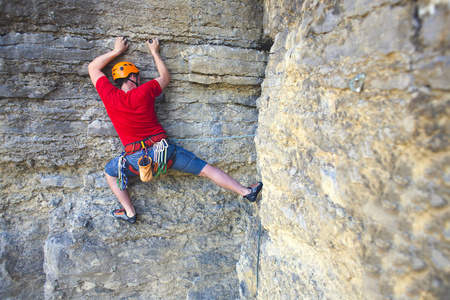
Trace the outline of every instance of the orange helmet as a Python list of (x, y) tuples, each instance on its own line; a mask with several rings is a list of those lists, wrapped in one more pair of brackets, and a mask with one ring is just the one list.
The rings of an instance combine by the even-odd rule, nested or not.
[(119, 62), (112, 68), (112, 72), (113, 80), (115, 80), (121, 78), (127, 78), (129, 74), (134, 73), (139, 73), (139, 71), (137, 67), (133, 64), (129, 62)]

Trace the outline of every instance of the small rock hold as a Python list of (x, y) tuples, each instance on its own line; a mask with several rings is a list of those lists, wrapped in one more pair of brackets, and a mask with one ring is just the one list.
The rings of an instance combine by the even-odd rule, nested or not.
[(398, 205), (389, 201), (385, 200), (383, 200), (382, 203), (382, 207), (389, 211), (397, 211), (398, 209)]
[(420, 271), (424, 270), (427, 266), (422, 260), (418, 258), (414, 258), (412, 262), (412, 267), (414, 271)]
[(374, 275), (379, 273), (380, 272), (380, 268), (376, 266), (372, 265), (366, 265), (365, 267), (366, 271), (370, 274), (373, 274)]
[(435, 278), (432, 282), (432, 287), (435, 288), (440, 288), (442, 286), (442, 282), (439, 278)]
[(443, 231), (443, 234), (446, 240), (449, 241), (450, 241), (450, 229), (447, 229)]
[(435, 208), (440, 208), (446, 206), (447, 202), (447, 201), (440, 196), (438, 195), (432, 195), (430, 203), (431, 206)]
[(379, 239), (375, 240), (375, 242), (376, 246), (384, 250), (388, 250), (386, 249), (390, 248), (391, 244), (390, 243), (380, 239)]
[(95, 286), (96, 285), (92, 282), (85, 282), (82, 287), (83, 290), (90, 290), (94, 288)]
[(396, 176), (393, 178), (395, 183), (402, 187), (406, 187), (409, 183), (409, 179), (401, 177), (402, 176)]
[(345, 218), (346, 213), (345, 213), (344, 209), (340, 208), (338, 208), (337, 210), (336, 208), (336, 213), (339, 218)]
[(58, 207), (62, 200), (61, 198), (54, 198), (50, 201), (49, 205), (54, 208)]
[(293, 176), (297, 173), (297, 169), (298, 168), (292, 167), (289, 172), (290, 177), (291, 176)]
[(431, 93), (431, 89), (430, 88), (426, 86), (423, 86), (419, 88), (419, 92), (426, 94), (430, 94)]

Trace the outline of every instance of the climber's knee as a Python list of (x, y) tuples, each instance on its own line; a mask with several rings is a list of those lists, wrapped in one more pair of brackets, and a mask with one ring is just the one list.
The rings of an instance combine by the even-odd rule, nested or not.
[(203, 167), (203, 168), (198, 175), (198, 176), (207, 177), (208, 177), (208, 175), (210, 171), (210, 167), (212, 167), (211, 165), (207, 164)]

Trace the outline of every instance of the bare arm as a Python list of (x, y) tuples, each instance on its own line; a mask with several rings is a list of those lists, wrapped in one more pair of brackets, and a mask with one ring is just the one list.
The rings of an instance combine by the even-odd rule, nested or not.
[(129, 45), (125, 37), (117, 37), (115, 44), (115, 49), (96, 58), (89, 64), (88, 69), (91, 80), (94, 86), (96, 86), (96, 83), (99, 78), (105, 75), (101, 70), (111, 61), (118, 56), (124, 52), (128, 49)]
[(156, 79), (160, 85), (161, 89), (163, 90), (166, 88), (170, 81), (171, 77), (169, 72), (159, 53), (160, 49), (160, 46), (159, 41), (156, 37), (152, 39), (147, 41), (147, 44), (154, 58), (156, 66), (160, 76)]

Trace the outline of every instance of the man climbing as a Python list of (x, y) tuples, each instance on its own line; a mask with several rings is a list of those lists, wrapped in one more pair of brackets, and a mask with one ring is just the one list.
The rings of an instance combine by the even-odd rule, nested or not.
[[(144, 153), (151, 157), (161, 157), (157, 153), (164, 153), (162, 167), (171, 168), (184, 172), (207, 177), (219, 186), (235, 192), (252, 202), (256, 201), (258, 195), (263, 185), (260, 181), (248, 188), (243, 186), (223, 171), (198, 158), (194, 154), (171, 142), (162, 126), (158, 122), (154, 106), (155, 98), (160, 95), (170, 82), (170, 74), (160, 55), (160, 44), (158, 39), (154, 38), (146, 42), (153, 57), (159, 74), (158, 78), (142, 84), (139, 71), (134, 64), (127, 62), (120, 62), (112, 68), (113, 79), (120, 88), (114, 87), (101, 70), (110, 62), (128, 49), (129, 43), (125, 37), (117, 37), (114, 49), (96, 58), (89, 64), (88, 69), (91, 80), (105, 106), (107, 112), (125, 148), (122, 155), (111, 160), (105, 167), (105, 175), (109, 186), (123, 207), (112, 212), (114, 217), (135, 224), (137, 215), (126, 188), (127, 177), (139, 176), (139, 160)], [(158, 152), (160, 147), (164, 148), (164, 152)]]

